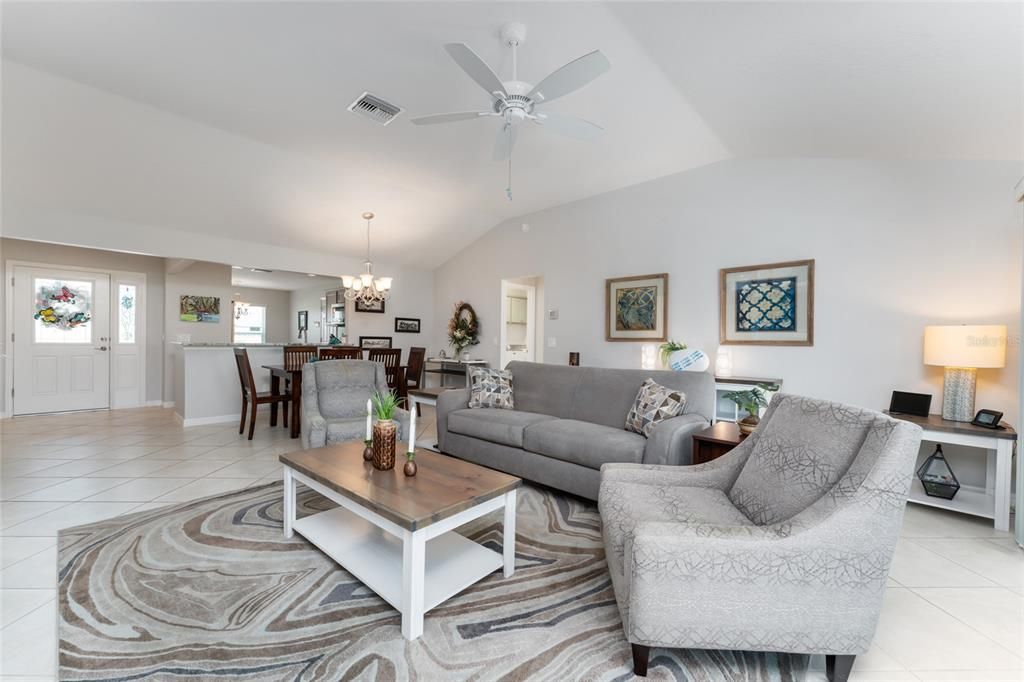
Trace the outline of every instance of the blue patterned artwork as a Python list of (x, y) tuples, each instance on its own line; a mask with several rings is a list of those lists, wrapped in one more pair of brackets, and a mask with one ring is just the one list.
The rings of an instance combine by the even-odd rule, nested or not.
[(657, 286), (643, 286), (639, 287), (626, 287), (616, 290), (616, 305), (615, 328), (619, 331), (650, 331), (656, 329), (657, 301)]
[(797, 276), (741, 281), (736, 283), (735, 294), (735, 328), (740, 331), (792, 332), (797, 331)]

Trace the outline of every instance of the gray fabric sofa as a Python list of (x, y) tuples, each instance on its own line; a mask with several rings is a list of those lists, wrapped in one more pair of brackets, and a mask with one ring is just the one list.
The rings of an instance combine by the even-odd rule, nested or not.
[[(389, 392), (383, 364), (361, 360), (328, 360), (305, 364), (302, 371), (301, 431), (302, 446), (307, 449), (353, 440), (363, 440), (365, 436), (366, 402), (377, 391), (383, 394)], [(398, 424), (398, 439), (405, 439), (408, 433), (409, 415), (406, 410), (397, 409), (395, 419)]]
[[(709, 426), (714, 406), (714, 384), (712, 375), (703, 373), (590, 368), (512, 361), (507, 368), (513, 375), (514, 410), (468, 408), (469, 389), (454, 389), (441, 393), (437, 402), (437, 430), (440, 451), (590, 499), (597, 499), (601, 466), (608, 463), (689, 464), (691, 460), (692, 434)], [(649, 438), (624, 429), (625, 420), (643, 381), (648, 378), (687, 394), (685, 413), (657, 424)]]
[(646, 675), (649, 647), (743, 650), (826, 655), (829, 679), (846, 680), (855, 656), (867, 650), (874, 635), (921, 438), (920, 427), (878, 413), (820, 400), (776, 394), (756, 431), (735, 449), (708, 464), (684, 468), (629, 464), (606, 464), (602, 470), (599, 505), (609, 568), (626, 636), (632, 644), (635, 674)]

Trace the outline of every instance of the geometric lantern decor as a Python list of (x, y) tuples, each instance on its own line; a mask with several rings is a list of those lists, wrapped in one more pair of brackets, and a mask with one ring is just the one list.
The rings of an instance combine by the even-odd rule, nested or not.
[(927, 495), (944, 499), (952, 500), (960, 488), (960, 484), (949, 466), (944, 456), (941, 444), (937, 444), (935, 452), (927, 458), (918, 470), (917, 474)]

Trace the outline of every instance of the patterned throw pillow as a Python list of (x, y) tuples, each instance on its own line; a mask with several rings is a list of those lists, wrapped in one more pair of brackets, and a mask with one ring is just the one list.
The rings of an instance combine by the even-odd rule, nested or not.
[(644, 382), (639, 390), (633, 405), (626, 419), (625, 429), (648, 437), (655, 426), (661, 421), (682, 414), (686, 401), (685, 393), (661, 385), (648, 377)]
[(512, 375), (510, 371), (476, 367), (470, 367), (470, 384), (471, 394), (468, 408), (483, 408), (514, 409), (512, 381)]

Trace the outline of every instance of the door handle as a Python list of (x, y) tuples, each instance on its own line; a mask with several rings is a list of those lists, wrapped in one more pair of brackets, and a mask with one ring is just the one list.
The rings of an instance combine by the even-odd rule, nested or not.
[(101, 346), (97, 348), (94, 348), (94, 350), (105, 351), (108, 349), (107, 346)]

